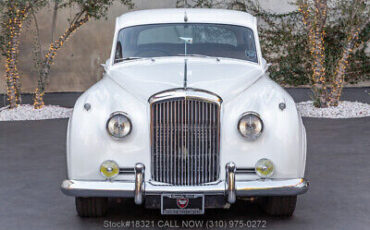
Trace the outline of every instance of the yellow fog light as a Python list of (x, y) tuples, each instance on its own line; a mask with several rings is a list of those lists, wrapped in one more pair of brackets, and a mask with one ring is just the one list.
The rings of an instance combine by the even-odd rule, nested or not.
[(100, 171), (103, 176), (108, 179), (110, 179), (118, 175), (119, 173), (119, 167), (117, 163), (113, 161), (109, 160), (108, 160), (104, 162), (103, 162), (100, 167)]
[(274, 166), (272, 162), (268, 159), (261, 159), (256, 163), (255, 168), (255, 170), (258, 176), (262, 177), (263, 178), (271, 177), (273, 175), (274, 171)]

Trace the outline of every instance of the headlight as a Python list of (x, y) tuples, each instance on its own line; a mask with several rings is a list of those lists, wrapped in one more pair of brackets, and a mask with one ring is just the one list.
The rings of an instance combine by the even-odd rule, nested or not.
[(274, 167), (273, 162), (267, 159), (261, 159), (256, 163), (255, 168), (255, 170), (258, 176), (262, 177), (263, 178), (271, 177), (273, 175), (274, 171)]
[(119, 173), (119, 167), (117, 163), (113, 161), (109, 160), (107, 160), (102, 163), (100, 167), (100, 171), (101, 173), (105, 178), (110, 179), (118, 175)]
[(248, 112), (244, 114), (243, 115), (239, 121), (238, 126), (238, 127), (240, 134), (248, 140), (254, 140), (258, 138), (261, 134), (263, 130), (263, 123), (261, 119), (257, 113), (252, 112)]
[(114, 112), (110, 117), (107, 122), (107, 130), (110, 135), (116, 138), (122, 138), (128, 135), (131, 131), (132, 126), (131, 123), (130, 119), (122, 112)]

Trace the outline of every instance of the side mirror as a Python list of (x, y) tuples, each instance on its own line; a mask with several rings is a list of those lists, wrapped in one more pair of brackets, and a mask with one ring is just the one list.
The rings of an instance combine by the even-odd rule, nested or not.
[(107, 59), (105, 63), (106, 64), (102, 64), (100, 65), (104, 68), (105, 72), (107, 72), (109, 68), (110, 59)]

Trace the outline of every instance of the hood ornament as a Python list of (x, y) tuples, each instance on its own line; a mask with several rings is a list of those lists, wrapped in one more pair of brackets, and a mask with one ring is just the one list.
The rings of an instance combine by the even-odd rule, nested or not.
[(184, 62), (184, 87), (186, 90), (187, 86), (187, 46), (188, 42), (190, 45), (193, 41), (193, 38), (185, 37), (179, 37), (180, 39), (184, 41), (184, 57), (185, 55)]

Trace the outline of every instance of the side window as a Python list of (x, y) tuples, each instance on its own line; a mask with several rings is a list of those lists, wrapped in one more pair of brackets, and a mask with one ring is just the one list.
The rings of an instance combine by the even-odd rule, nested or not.
[(119, 59), (123, 58), (122, 51), (122, 46), (120, 41), (118, 41), (116, 45), (115, 60), (118, 59)]
[(253, 32), (249, 31), (246, 34), (245, 32), (243, 38), (245, 45), (245, 53), (246, 59), (252, 61), (257, 62), (257, 54), (256, 50), (254, 37)]

